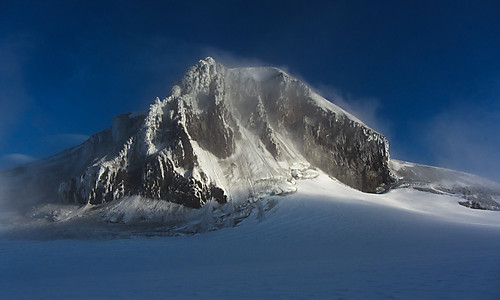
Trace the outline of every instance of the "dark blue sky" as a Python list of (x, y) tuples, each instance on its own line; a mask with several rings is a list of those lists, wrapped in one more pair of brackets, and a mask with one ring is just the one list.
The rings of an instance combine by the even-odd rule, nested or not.
[(44, 157), (79, 143), (87, 136), (109, 127), (113, 117), (124, 112), (145, 109), (155, 98), (168, 96), (172, 84), (181, 78), (187, 68), (208, 55), (230, 66), (249, 65), (271, 65), (285, 68), (289, 73), (303, 79), (328, 98), (332, 98), (389, 138), (392, 156), (400, 159), (458, 169), (482, 175), (500, 182), (500, 133), (500, 1), (323, 1), (215, 1), (213, 5), (207, 1), (0, 1), (0, 167), (10, 166), (17, 162)]

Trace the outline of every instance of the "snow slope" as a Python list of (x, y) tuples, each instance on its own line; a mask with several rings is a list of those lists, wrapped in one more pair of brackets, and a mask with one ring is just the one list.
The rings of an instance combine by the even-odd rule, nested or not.
[(235, 228), (229, 228), (192, 235), (173, 237), (157, 237), (131, 236), (125, 239), (101, 239), (90, 230), (68, 239), (0, 239), (0, 289), (4, 298), (130, 298), (134, 299), (155, 298), (333, 298), (496, 299), (500, 298), (500, 219), (498, 212), (470, 209), (456, 204), (459, 199), (455, 196), (434, 194), (412, 189), (396, 189), (384, 194), (366, 194), (348, 187), (320, 172), (317, 178), (297, 181), (298, 191), (291, 195), (271, 198), (278, 200), (277, 205), (263, 215), (257, 208)]
[(458, 196), (463, 199), (459, 203), (464, 206), (476, 209), (484, 209), (498, 211), (500, 210), (500, 184), (478, 176), (462, 172), (446, 169), (400, 161), (394, 159), (389, 162), (393, 173), (398, 179), (392, 188), (410, 188), (437, 194)]

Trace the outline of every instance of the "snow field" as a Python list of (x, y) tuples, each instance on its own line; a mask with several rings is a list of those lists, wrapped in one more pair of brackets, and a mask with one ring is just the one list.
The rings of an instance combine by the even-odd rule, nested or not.
[(458, 198), (402, 189), (379, 195), (360, 193), (321, 174), (316, 179), (297, 181), (298, 192), (284, 197), (273, 197), (280, 202), (262, 218), (258, 218), (258, 209), (236, 227), (198, 234), (175, 237), (133, 237), (122, 239), (98, 239), (22, 240), (0, 239), (0, 288), (3, 298), (111, 298), (283, 298), (329, 298), (498, 299), (500, 295), (500, 219), (497, 212), (468, 209), (457, 204)]

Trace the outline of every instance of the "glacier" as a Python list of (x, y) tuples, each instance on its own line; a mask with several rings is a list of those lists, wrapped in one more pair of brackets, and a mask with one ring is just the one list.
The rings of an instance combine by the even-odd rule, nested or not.
[[(127, 235), (122, 228), (112, 235), (114, 223), (108, 223), (109, 228), (98, 227), (92, 219), (82, 219), (80, 224), (65, 223), (65, 227), (34, 225), (13, 235), (0, 235), (0, 289), (4, 298), (58, 298), (67, 297), (79, 299), (98, 298), (156, 299), (175, 298), (358, 298), (495, 299), (500, 296), (498, 281), (500, 266), (500, 220), (497, 212), (471, 209), (457, 204), (458, 196), (431, 193), (409, 188), (395, 189), (383, 194), (362, 193), (320, 172), (316, 178), (296, 181), (297, 192), (284, 197), (274, 196), (269, 198), (278, 202), (262, 216), (257, 207), (235, 227), (165, 238), (152, 231), (148, 233), (133, 225)], [(115, 212), (122, 206), (132, 215), (145, 215), (139, 210), (165, 212), (149, 203), (133, 201), (116, 205)], [(0, 229), (6, 230), (4, 222)]]

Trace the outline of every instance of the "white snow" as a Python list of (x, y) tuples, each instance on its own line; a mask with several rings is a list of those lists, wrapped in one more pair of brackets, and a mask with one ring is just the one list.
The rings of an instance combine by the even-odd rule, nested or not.
[[(458, 198), (404, 189), (395, 190), (383, 195), (366, 194), (350, 188), (320, 173), (316, 179), (297, 181), (298, 192), (284, 197), (272, 197), (280, 202), (262, 218), (258, 209), (235, 228), (228, 228), (206, 233), (176, 237), (133, 237), (126, 239), (92, 239), (95, 228), (82, 226), (72, 239), (52, 240), (23, 240), (0, 238), (0, 288), (3, 298), (130, 298), (134, 299), (195, 298), (339, 298), (498, 299), (500, 295), (499, 275), (500, 269), (500, 216), (498, 212), (467, 209), (457, 204)], [(160, 219), (168, 210), (157, 201), (144, 203), (134, 199), (113, 204), (108, 213), (128, 212), (126, 217), (132, 219), (141, 215)]]
[(423, 165), (391, 159), (389, 162), (390, 168), (398, 174), (407, 176), (410, 179), (418, 181), (427, 182), (434, 186), (440, 186), (446, 188), (467, 187), (480, 188), (490, 190), (495, 190), (500, 194), (500, 184), (484, 178), (471, 174), (448, 169)]

